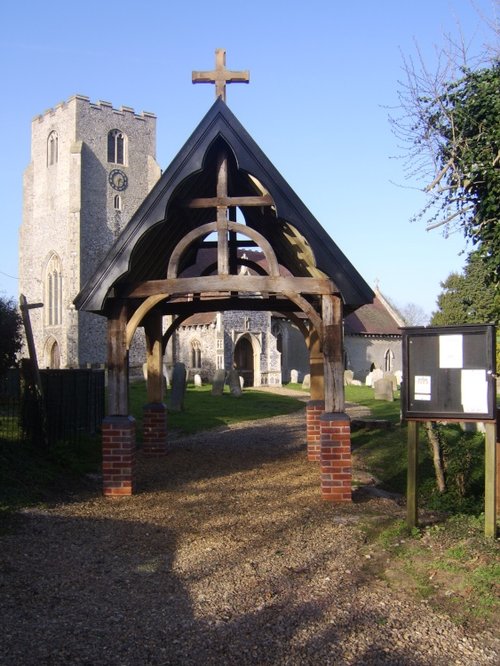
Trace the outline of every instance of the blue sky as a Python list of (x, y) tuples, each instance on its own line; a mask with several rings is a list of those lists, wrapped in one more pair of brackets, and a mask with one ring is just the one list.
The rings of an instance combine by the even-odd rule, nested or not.
[(440, 282), (463, 266), (465, 242), (459, 233), (444, 240), (440, 231), (426, 232), (423, 223), (408, 222), (423, 202), (423, 196), (405, 181), (400, 151), (388, 123), (389, 108), (397, 104), (398, 81), (404, 78), (401, 53), (414, 56), (416, 43), (432, 69), (436, 46), (444, 44), (443, 34), (461, 30), (474, 55), (493, 37), (483, 17), (492, 19), (499, 10), (499, 0), (329, 0), (254, 0), (249, 4), (236, 0), (198, 1), (123, 0), (119, 3), (21, 0), (0, 7), (0, 73), (3, 95), (0, 113), (4, 149), (0, 167), (0, 195), (2, 203), (0, 258), (0, 294), (17, 298), (18, 232), (22, 217), (22, 177), (30, 158), (31, 118), (75, 94), (151, 112), (158, 116), (157, 161), (165, 169), (213, 102), (214, 86), (191, 84), (191, 71), (213, 68), (215, 47), (226, 47), (228, 69), (250, 69), (251, 85), (229, 85), (227, 104), (369, 284), (379, 281), (383, 293), (400, 307), (413, 302), (430, 315), (440, 290)]

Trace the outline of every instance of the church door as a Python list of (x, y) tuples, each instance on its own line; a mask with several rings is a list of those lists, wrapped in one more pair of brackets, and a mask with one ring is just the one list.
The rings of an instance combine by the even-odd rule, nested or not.
[(245, 337), (241, 337), (238, 341), (235, 347), (234, 354), (234, 364), (239, 373), (244, 379), (244, 386), (254, 386), (254, 356), (251, 341)]

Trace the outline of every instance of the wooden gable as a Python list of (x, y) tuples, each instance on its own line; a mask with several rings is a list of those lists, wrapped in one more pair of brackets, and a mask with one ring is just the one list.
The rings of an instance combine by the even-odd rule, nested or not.
[[(272, 295), (289, 291), (280, 267), (296, 279), (292, 291), (305, 294), (312, 301), (314, 296), (325, 292), (324, 280), (328, 281), (328, 291), (339, 295), (347, 313), (373, 300), (373, 292), (349, 261), (264, 154), (221, 99), (217, 99), (130, 221), (95, 272), (75, 299), (77, 309), (106, 314), (108, 302), (113, 299), (128, 299), (133, 310), (142, 299), (165, 293), (165, 312), (174, 310), (172, 303), (180, 294), (193, 293), (193, 283), (182, 282), (182, 276), (196, 261), (198, 250), (219, 244), (219, 261), (213, 272), (223, 279), (211, 280), (211, 290), (233, 294), (242, 286), (230, 277), (238, 273), (237, 247), (258, 247), (263, 250), (274, 269), (260, 281), (254, 277), (248, 280), (247, 293), (258, 292)], [(225, 235), (228, 239), (226, 248), (221, 249), (219, 241)]]

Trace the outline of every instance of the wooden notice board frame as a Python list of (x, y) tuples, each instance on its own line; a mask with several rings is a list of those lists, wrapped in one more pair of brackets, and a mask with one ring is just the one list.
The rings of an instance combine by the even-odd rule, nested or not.
[(420, 421), (485, 422), (485, 536), (495, 537), (497, 532), (497, 485), (499, 454), (496, 396), (496, 366), (495, 351), (496, 329), (493, 324), (435, 327), (409, 327), (403, 329), (403, 364), (402, 411), (403, 419), (408, 421), (407, 525), (411, 527), (418, 525), (417, 487), (418, 453), (418, 426)]
[(403, 328), (403, 399), (402, 404), (403, 418), (419, 420), (483, 421), (496, 420), (495, 326), (490, 324), (434, 327)]

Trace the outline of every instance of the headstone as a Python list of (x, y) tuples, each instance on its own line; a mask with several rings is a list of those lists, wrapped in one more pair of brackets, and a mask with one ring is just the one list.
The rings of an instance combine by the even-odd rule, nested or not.
[(290, 372), (290, 379), (291, 383), (298, 383), (298, 372), (296, 369), (292, 369)]
[(402, 374), (403, 374), (401, 370), (398, 370), (394, 372), (396, 378), (398, 388), (401, 384), (402, 382)]
[(201, 377), (197, 372), (194, 376), (194, 383), (195, 387), (201, 387), (202, 385), (202, 379)]
[(147, 381), (148, 371), (148, 365), (147, 363), (143, 363), (142, 367), (143, 377), (145, 381)]
[(374, 384), (374, 399), (377, 400), (394, 401), (393, 388), (393, 382), (389, 379), (383, 378), (377, 380)]
[(302, 384), (302, 389), (307, 390), (311, 389), (310, 388), (310, 374), (306, 374), (304, 377)]
[(362, 384), (363, 383), (359, 380), (355, 380), (353, 379), (351, 383), (351, 385), (356, 386), (361, 386)]
[(163, 374), (167, 388), (169, 388), (171, 384), (171, 371), (166, 364), (163, 364)]
[(222, 396), (224, 388), (225, 380), (225, 369), (217, 369), (214, 378), (212, 382), (212, 389), (211, 394), (214, 396)]
[(372, 372), (372, 386), (375, 386), (375, 382), (384, 377), (384, 373), (381, 369), (377, 368), (375, 368)]
[(239, 373), (237, 369), (231, 369), (228, 374), (228, 382), (230, 390), (230, 394), (234, 397), (239, 397), (242, 395), (242, 391)]
[(242, 389), (243, 389), (245, 381), (244, 377), (240, 375), (239, 377), (241, 390)]
[(365, 381), (365, 385), (371, 387), (373, 386), (373, 371), (369, 371), (367, 375)]
[(176, 362), (173, 369), (172, 386), (169, 409), (175, 412), (182, 411), (184, 408), (184, 400), (186, 385), (186, 369), (184, 363)]
[(344, 386), (352, 384), (354, 376), (354, 372), (351, 370), (345, 370), (344, 373)]
[(396, 391), (398, 386), (396, 377), (394, 373), (390, 372), (385, 372), (384, 374), (384, 378), (387, 379), (388, 379), (392, 382), (393, 386), (393, 390)]

